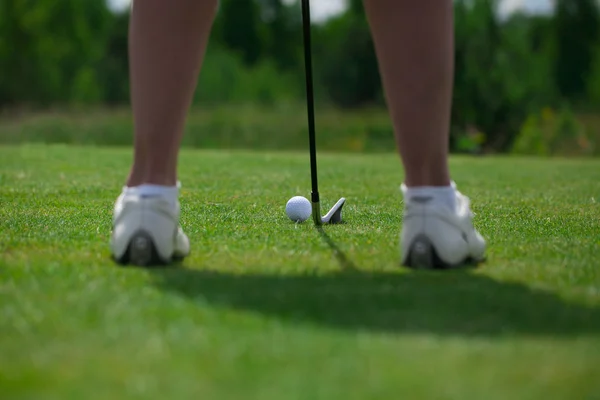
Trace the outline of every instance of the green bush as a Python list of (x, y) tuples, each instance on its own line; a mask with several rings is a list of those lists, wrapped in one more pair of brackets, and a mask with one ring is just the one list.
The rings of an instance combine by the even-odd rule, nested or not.
[(217, 46), (211, 46), (208, 50), (206, 55), (196, 91), (194, 100), (195, 104), (254, 103), (265, 105), (272, 105), (279, 102), (289, 102), (303, 97), (303, 77), (296, 77), (292, 73), (279, 71), (269, 59), (263, 60), (251, 67), (245, 66), (240, 56), (230, 51), (221, 49)]
[(75, 75), (72, 84), (70, 98), (72, 103), (79, 104), (96, 104), (102, 100), (103, 94), (103, 89), (99, 84), (99, 80), (96, 72), (91, 68), (87, 67), (83, 67)]
[[(192, 107), (188, 116), (183, 141), (183, 146), (215, 149), (296, 150), (305, 151), (308, 147), (306, 106), (303, 102), (295, 103), (280, 103), (268, 106), (260, 106), (256, 104), (240, 104), (202, 105)], [(130, 109), (96, 110), (82, 107), (76, 109), (9, 116), (0, 119), (0, 144), (31, 143), (54, 143), (83, 145), (130, 146), (133, 142), (133, 125)], [(349, 113), (330, 108), (318, 108), (316, 112), (317, 139), (320, 151), (346, 151), (350, 152), (373, 151), (394, 151), (395, 147), (391, 126), (387, 113), (379, 109), (365, 110)]]
[(519, 134), (516, 139), (511, 151), (514, 154), (545, 156), (557, 156), (592, 155), (594, 152), (594, 144), (586, 132), (583, 126), (576, 118), (568, 107), (564, 107), (558, 112), (548, 108), (539, 113), (530, 115), (525, 122)]
[(452, 120), (453, 145), (457, 147), (464, 146), (470, 139), (463, 135), (472, 127), (479, 131), (484, 132), (486, 141), (483, 145), (486, 150), (503, 152), (511, 148), (515, 138), (528, 115), (537, 111), (545, 104), (552, 104), (555, 94), (552, 85), (547, 84), (552, 81), (550, 52), (543, 46), (535, 52), (531, 38), (538, 22), (522, 16), (517, 15), (506, 21), (499, 20), (494, 11), (495, 2), (491, 0), (483, 0), (472, 2), (462, 0), (456, 2), (456, 60)]

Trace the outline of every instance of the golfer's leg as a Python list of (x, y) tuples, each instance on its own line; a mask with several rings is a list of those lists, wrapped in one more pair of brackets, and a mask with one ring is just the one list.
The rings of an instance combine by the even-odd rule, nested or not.
[(132, 8), (129, 43), (131, 93), (135, 130), (134, 162), (126, 186), (137, 186), (143, 184), (174, 186), (177, 180), (177, 159), (186, 117), (193, 95), (217, 5), (217, 0), (134, 0)]
[[(398, 146), (405, 169), (403, 192), (405, 199), (404, 219), (401, 240), (402, 263), (407, 266), (429, 268), (440, 266), (458, 266), (469, 260), (482, 260), (485, 250), (485, 241), (472, 226), (468, 200), (451, 185), (448, 163), (449, 132), (453, 76), (453, 0), (363, 0), (371, 26), (387, 101), (393, 121)], [(440, 217), (443, 213), (449, 214), (452, 218)]]
[(190, 251), (189, 240), (179, 225), (179, 209), (177, 179), (177, 160), (186, 117), (195, 89), (211, 26), (216, 10), (217, 0), (135, 0), (132, 4), (130, 31), (130, 64), (131, 96), (135, 129), (134, 161), (126, 186), (115, 204), (111, 242), (111, 252), (114, 259), (121, 263), (132, 263), (138, 265), (162, 264), (186, 257)]
[(384, 89), (394, 126), (397, 143), (405, 169), (405, 183), (408, 187), (421, 186), (448, 186), (450, 182), (448, 163), (449, 130), (453, 76), (453, 27), (452, 0), (363, 0), (372, 32)]

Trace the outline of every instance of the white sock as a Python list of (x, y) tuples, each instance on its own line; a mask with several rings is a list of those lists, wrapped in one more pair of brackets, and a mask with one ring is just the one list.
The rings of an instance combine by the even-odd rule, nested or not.
[(430, 197), (437, 201), (442, 203), (452, 210), (456, 210), (456, 187), (453, 181), (450, 186), (430, 186), (406, 187), (403, 183), (401, 188), (405, 199), (408, 200), (415, 197)]
[(124, 187), (122, 191), (126, 194), (132, 194), (144, 196), (158, 196), (164, 198), (174, 205), (175, 205), (178, 199), (180, 185), (179, 181), (176, 186), (169, 186), (150, 184), (143, 184), (138, 186), (130, 187)]

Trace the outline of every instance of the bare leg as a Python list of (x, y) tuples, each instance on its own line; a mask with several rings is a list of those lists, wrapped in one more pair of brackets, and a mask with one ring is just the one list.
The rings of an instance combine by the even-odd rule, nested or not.
[(365, 9), (371, 27), (386, 97), (395, 129), (396, 140), (405, 170), (405, 183), (407, 187), (424, 186), (448, 186), (450, 182), (448, 162), (449, 131), (453, 77), (453, 16), (451, 0), (364, 0)]
[[(400, 240), (402, 264), (415, 268), (458, 267), (469, 261), (482, 261), (487, 243), (474, 228), (468, 199), (451, 185), (448, 162), (449, 130), (453, 83), (453, 0), (364, 0), (365, 8), (371, 27), (387, 102), (394, 125), (396, 140), (404, 166), (405, 180), (401, 186), (404, 197), (403, 224)], [(442, 218), (442, 213), (451, 214), (453, 218)]]
[(210, 31), (217, 7), (217, 0), (134, 0), (130, 28), (130, 52), (131, 90), (135, 129), (134, 161), (126, 186), (137, 186), (143, 184), (174, 186), (177, 180), (177, 160), (186, 117), (197, 82), (197, 78), (205, 52)]

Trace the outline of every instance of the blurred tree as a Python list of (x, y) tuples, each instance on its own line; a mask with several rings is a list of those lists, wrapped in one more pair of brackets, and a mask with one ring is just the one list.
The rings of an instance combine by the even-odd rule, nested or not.
[(350, 12), (354, 15), (362, 17), (366, 17), (363, 0), (348, 0), (348, 7)]
[(597, 111), (600, 106), (600, 39), (599, 43), (596, 47), (594, 53), (594, 58), (592, 66), (587, 84), (587, 92), (590, 109), (591, 108)]
[(529, 25), (530, 35), (531, 50), (535, 52), (544, 52), (549, 53), (553, 51), (555, 41), (553, 39), (553, 17), (545, 15), (528, 15), (523, 14), (513, 17), (513, 19), (519, 19), (523, 25)]
[(260, 4), (255, 0), (221, 0), (217, 18), (214, 25), (212, 35), (212, 40), (239, 54), (242, 58), (246, 65), (251, 66), (258, 62), (260, 58), (264, 55), (265, 41), (265, 29), (261, 21), (261, 14)]
[(277, 67), (286, 70), (297, 70), (301, 64), (302, 38), (301, 11), (299, 7), (299, 3), (294, 3), (290, 5), (284, 4), (282, 0), (258, 0), (261, 10), (262, 20), (265, 26), (265, 52), (267, 57), (273, 59)]
[(315, 30), (315, 64), (320, 85), (325, 88), (329, 98), (336, 104), (343, 107), (356, 107), (374, 103), (382, 104), (382, 92), (377, 60), (369, 26), (360, 0), (352, 0), (348, 9), (341, 15), (331, 20), (325, 25)]
[(454, 96), (452, 115), (452, 143), (454, 144), (472, 128), (485, 134), (487, 148), (504, 150), (510, 147), (520, 128), (529, 113), (535, 111), (552, 98), (551, 78), (547, 54), (532, 51), (531, 27), (522, 16), (518, 15), (501, 24), (496, 14), (496, 2), (492, 0), (481, 0), (477, 1), (457, 0), (455, 8), (456, 28), (455, 38), (456, 58)]
[(557, 0), (556, 7), (554, 32), (556, 41), (555, 68), (556, 82), (562, 95), (570, 100), (581, 100), (586, 91), (586, 83), (591, 70), (595, 48), (598, 42), (600, 31), (600, 13), (598, 4), (596, 0)]
[[(505, 20), (496, 15), (497, 0), (455, 0), (455, 39), (456, 47), (454, 99), (452, 113), (452, 141), (464, 143), (465, 132), (477, 130), (485, 134), (487, 147), (497, 151), (509, 149), (529, 116), (537, 114), (541, 108), (567, 105), (596, 112), (600, 103), (600, 12), (597, 0), (557, 0), (556, 14), (551, 16), (516, 14)], [(104, 0), (0, 0), (0, 107), (27, 105), (50, 106), (72, 103), (117, 104), (128, 102), (128, 10), (120, 14), (111, 14)], [(299, 1), (269, 0), (221, 0), (201, 80), (201, 91), (196, 98), (204, 102), (261, 102), (276, 105), (280, 99), (294, 99), (304, 101), (301, 10)], [(348, 0), (348, 8), (344, 13), (323, 23), (313, 24), (313, 60), (316, 93), (342, 107), (356, 107), (375, 104), (384, 105), (376, 56), (362, 0)]]
[(104, 1), (62, 0), (58, 1), (4, 0), (0, 4), (0, 86), (0, 106), (23, 104), (38, 105), (49, 105), (54, 102), (97, 102), (103, 99), (103, 88), (98, 79), (97, 72), (98, 63), (106, 53), (107, 30), (113, 17)]
[(129, 101), (128, 39), (129, 21), (129, 9), (115, 15), (111, 22), (108, 34), (106, 51), (103, 58), (99, 64), (99, 78), (104, 88), (104, 99), (107, 104), (112, 105), (128, 103)]

